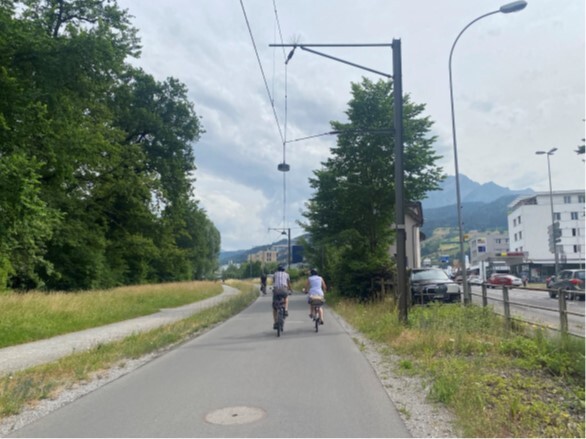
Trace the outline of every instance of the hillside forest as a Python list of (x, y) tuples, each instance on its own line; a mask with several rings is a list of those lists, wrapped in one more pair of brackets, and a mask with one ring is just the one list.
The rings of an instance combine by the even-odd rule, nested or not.
[(196, 279), (210, 276), (217, 268), (221, 234), (193, 198), (195, 162), (193, 145), (205, 131), (189, 99), (185, 85), (173, 77), (160, 81), (128, 61), (140, 56), (140, 41), (128, 15), (111, 0), (0, 0), (0, 289), (84, 290), (129, 284)]

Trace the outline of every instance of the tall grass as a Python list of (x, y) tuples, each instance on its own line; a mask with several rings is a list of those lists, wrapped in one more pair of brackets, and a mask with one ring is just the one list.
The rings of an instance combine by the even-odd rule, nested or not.
[(137, 358), (149, 353), (158, 351), (186, 340), (198, 333), (240, 312), (258, 297), (258, 289), (244, 282), (236, 282), (231, 284), (242, 292), (211, 308), (201, 311), (186, 319), (143, 333), (133, 335), (119, 341), (100, 345), (88, 351), (72, 355), (50, 364), (38, 366), (22, 371), (10, 374), (0, 378), (0, 418), (19, 413), (27, 403), (51, 397), (61, 389), (70, 387), (78, 382), (87, 380), (100, 371), (124, 362), (128, 359)]
[(520, 326), (513, 332), (506, 331), (503, 320), (489, 309), (471, 306), (433, 304), (428, 306), (417, 306), (410, 309), (408, 326), (400, 323), (392, 302), (364, 303), (338, 299), (327, 301), (341, 315), (362, 333), (403, 358), (398, 367), (411, 374), (416, 373), (428, 384), (430, 400), (444, 404), (452, 410), (458, 420), (458, 426), (464, 437), (584, 437), (585, 428), (584, 417), (584, 340), (569, 337), (553, 337), (527, 326)]
[(202, 300), (221, 293), (223, 288), (219, 283), (201, 281), (122, 287), (109, 290), (99, 290), (75, 293), (49, 293), (33, 292), (24, 294), (14, 293), (0, 295), (0, 348), (55, 336), (158, 312), (162, 308), (171, 308)]

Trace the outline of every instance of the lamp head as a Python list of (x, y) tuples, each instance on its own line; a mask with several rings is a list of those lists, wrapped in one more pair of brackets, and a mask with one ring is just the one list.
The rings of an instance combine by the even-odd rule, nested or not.
[(519, 0), (504, 5), (499, 8), (500, 12), (505, 13), (511, 13), (519, 11), (523, 9), (527, 6), (527, 2), (524, 0)]
[(536, 151), (535, 154), (538, 155), (542, 155), (547, 153), (544, 151)]

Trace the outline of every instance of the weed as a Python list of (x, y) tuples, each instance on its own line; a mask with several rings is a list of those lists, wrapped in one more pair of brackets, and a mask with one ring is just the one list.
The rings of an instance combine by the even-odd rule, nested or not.
[(167, 284), (134, 286), (80, 293), (49, 293), (33, 292), (24, 294), (14, 293), (0, 295), (0, 307), (2, 314), (0, 321), (0, 348), (52, 337), (58, 335), (129, 319), (158, 312), (162, 308), (177, 307), (219, 294), (222, 290), (221, 285), (213, 282), (183, 282)]
[(86, 352), (80, 352), (61, 359), (55, 362), (0, 377), (0, 418), (20, 412), (26, 404), (40, 399), (49, 398), (59, 389), (70, 386), (74, 383), (86, 381), (103, 370), (124, 362), (129, 358), (136, 358), (186, 340), (195, 334), (239, 312), (256, 299), (257, 293), (248, 284), (241, 282), (233, 285), (243, 292), (214, 307), (202, 311), (186, 319), (143, 333), (135, 334), (119, 341), (101, 344)]
[(403, 327), (387, 301), (376, 303), (360, 303), (339, 299), (334, 309), (367, 337), (383, 344), (384, 348), (400, 355), (399, 370), (420, 375), (422, 380), (430, 383), (428, 396), (432, 401), (442, 403), (453, 411), (462, 434), (466, 437), (584, 437), (584, 341), (571, 337), (550, 337), (540, 330), (532, 330), (526, 325), (514, 325), (511, 331), (507, 331), (502, 318), (494, 314), (490, 309), (473, 306), (434, 304), (410, 309), (409, 323)]

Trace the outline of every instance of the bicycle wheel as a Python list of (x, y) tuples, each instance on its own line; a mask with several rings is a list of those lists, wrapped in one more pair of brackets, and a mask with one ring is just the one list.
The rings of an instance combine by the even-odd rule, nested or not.
[(317, 307), (314, 307), (314, 314), (315, 332), (317, 333), (319, 329), (319, 323), (320, 319), (319, 314), (319, 307), (315, 306)]
[(283, 331), (284, 327), (284, 317), (283, 308), (279, 307), (277, 311), (277, 337), (281, 337), (280, 336)]

